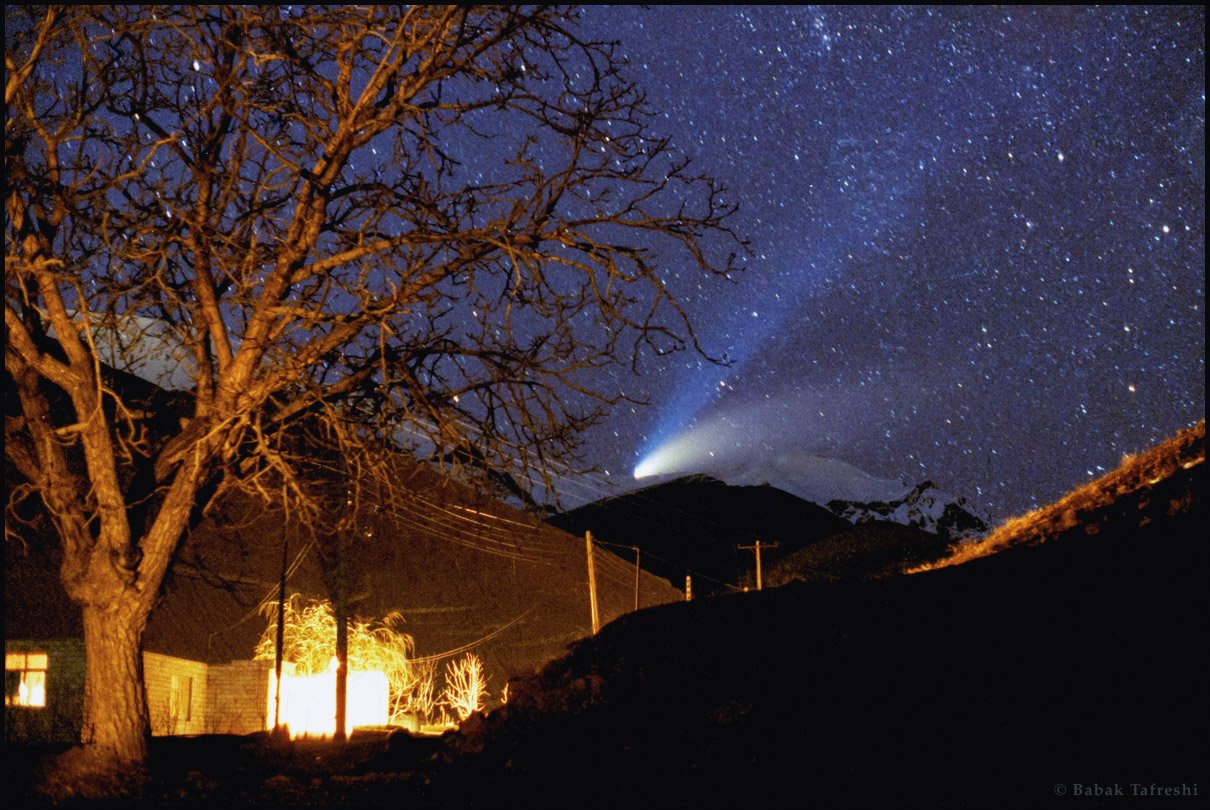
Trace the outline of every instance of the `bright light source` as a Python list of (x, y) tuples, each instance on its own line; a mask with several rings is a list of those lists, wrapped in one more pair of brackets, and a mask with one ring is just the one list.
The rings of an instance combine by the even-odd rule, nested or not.
[(44, 653), (6, 653), (6, 690), (5, 705), (35, 708), (46, 707), (46, 678), (48, 667), (48, 655)]
[[(335, 668), (313, 675), (296, 675), (288, 662), (283, 666), (281, 700), (281, 723), (289, 728), (291, 738), (305, 737), (332, 737), (335, 732)], [(385, 673), (374, 671), (349, 671), (347, 685), (346, 734), (350, 734), (355, 726), (382, 726), (388, 723), (388, 680)], [(275, 707), (276, 673), (271, 671), (269, 677), (266, 729), (272, 730)]]
[[(402, 631), (402, 616), (395, 611), (380, 620), (353, 619), (348, 626), (348, 665), (351, 672), (383, 672), (388, 680), (390, 722), (400, 723), (406, 713), (414, 713), (413, 696), (432, 672), (414, 664), (410, 659), (413, 648), (412, 637)], [(283, 659), (294, 666), (291, 672), (298, 675), (317, 674), (335, 669), (336, 661), (332, 654), (336, 632), (336, 623), (330, 602), (307, 600), (295, 593), (286, 603)], [(270, 620), (257, 647), (256, 658), (271, 661), (276, 657), (276, 621)], [(267, 601), (264, 612), (275, 619), (277, 605)]]
[(653, 456), (648, 456), (635, 467), (633, 475), (635, 479), (639, 479), (657, 474), (659, 471), (658, 459)]
[(17, 698), (14, 705), (29, 707), (46, 707), (45, 672), (32, 672), (25, 673), (19, 684)]

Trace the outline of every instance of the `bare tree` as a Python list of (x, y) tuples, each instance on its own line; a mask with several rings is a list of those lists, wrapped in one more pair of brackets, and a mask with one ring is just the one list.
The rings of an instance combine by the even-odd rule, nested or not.
[[(559, 7), (99, 7), (5, 10), (5, 370), (16, 397), (5, 418), (6, 459), (23, 479), (15, 500), (41, 501), (62, 547), (61, 581), (82, 610), (88, 656), (83, 737), (100, 763), (131, 764), (145, 759), (148, 717), (141, 680), (140, 636), (190, 516), (237, 490), (287, 503), (292, 520), (319, 522), (322, 504), (309, 494), (293, 424), (322, 424), (357, 481), (384, 470), (371, 451), (388, 446), (524, 481), (555, 459), (575, 459), (576, 437), (624, 395), (603, 388), (599, 368), (697, 344), (682, 310), (660, 280), (661, 265), (725, 275), (742, 244), (730, 233), (720, 187), (695, 175), (651, 129), (651, 115), (611, 44), (581, 38), (573, 11)], [(181, 393), (170, 408), (122, 371), (160, 380)], [(28, 513), (10, 502), (5, 535)]]
[(486, 686), (486, 677), (481, 659), (473, 653), (468, 652), (463, 658), (456, 662), (452, 661), (447, 663), (445, 673), (445, 688), (440, 702), (451, 709), (460, 721), (464, 721), (472, 714), (482, 710), (488, 693)]

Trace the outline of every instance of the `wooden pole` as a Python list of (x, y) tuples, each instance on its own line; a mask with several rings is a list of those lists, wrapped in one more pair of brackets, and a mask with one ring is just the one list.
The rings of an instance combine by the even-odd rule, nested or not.
[(634, 547), (635, 555), (635, 575), (634, 610), (638, 611), (640, 600), (640, 547)]
[(347, 706), (348, 642), (349, 600), (350, 589), (349, 581), (348, 558), (351, 552), (352, 528), (343, 528), (338, 531), (335, 548), (337, 555), (335, 575), (330, 592), (333, 603), (333, 611), (336, 623), (335, 649), (337, 664), (335, 675), (335, 723), (334, 740), (341, 742), (347, 741)]
[(591, 615), (592, 631), (594, 635), (598, 633), (600, 624), (596, 585), (592, 535), (590, 531), (586, 531), (586, 548)]
[(335, 726), (334, 740), (344, 742), (347, 738), (347, 716), (348, 634), (348, 619), (347, 602), (343, 593), (335, 608), (336, 620), (336, 653), (337, 663), (335, 691), (336, 706), (335, 711)]
[(282, 551), (279, 584), (275, 660), (275, 670), (276, 680), (273, 730), (275, 734), (281, 734), (281, 721), (280, 716), (284, 637), (284, 610), (286, 595), (286, 584), (288, 557), (288, 543), (287, 524), (283, 520), (282, 539)]
[(755, 541), (756, 582), (756, 586), (758, 591), (763, 589), (762, 582), (761, 548), (761, 543), (759, 539)]
[(686, 575), (685, 582), (685, 589), (686, 601), (692, 601), (692, 578), (690, 575)]
[(752, 546), (737, 546), (737, 549), (744, 550), (754, 550), (755, 554), (756, 576), (756, 590), (762, 590), (762, 563), (761, 552), (762, 548), (775, 548), (780, 545), (777, 543), (762, 543), (758, 538)]

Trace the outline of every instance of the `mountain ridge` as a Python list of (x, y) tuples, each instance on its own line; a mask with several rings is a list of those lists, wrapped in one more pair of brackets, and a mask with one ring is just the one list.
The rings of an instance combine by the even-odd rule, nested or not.
[(1073, 521), (1021, 523), (1011, 544), (964, 544), (944, 568), (868, 581), (819, 581), (654, 608), (621, 617), (534, 677), (518, 682), (508, 705), (451, 736), (446, 751), (455, 768), (431, 774), (437, 790), (462, 791), (473, 768), (492, 797), (521, 795), (536, 803), (564, 796), (601, 773), (619, 774), (614, 792), (589, 798), (591, 807), (667, 800), (680, 806), (750, 800), (752, 784), (771, 795), (804, 791), (828, 806), (1067, 806), (1073, 782), (1110, 784), (1127, 780), (1172, 785), (1195, 784), (1208, 748), (1195, 718), (1206, 710), (1205, 665), (1199, 651), (1206, 626), (1204, 425), (1158, 454), (1149, 451), (1119, 475), (1075, 491), (1054, 505)]
[(548, 518), (550, 524), (577, 535), (590, 530), (596, 539), (607, 545), (640, 548), (640, 566), (678, 586), (692, 575), (696, 594), (723, 593), (752, 583), (755, 560), (753, 552), (743, 548), (761, 540), (766, 563), (817, 540), (847, 530), (850, 525), (824, 507), (768, 485), (733, 486), (708, 475), (688, 475), (587, 504)]
[(987, 524), (967, 508), (966, 498), (954, 498), (938, 489), (932, 481), (925, 480), (908, 491), (902, 498), (890, 501), (856, 502), (837, 499), (827, 502), (827, 508), (856, 525), (876, 520), (887, 521), (924, 530), (936, 534), (949, 541), (969, 540), (978, 537), (988, 530)]

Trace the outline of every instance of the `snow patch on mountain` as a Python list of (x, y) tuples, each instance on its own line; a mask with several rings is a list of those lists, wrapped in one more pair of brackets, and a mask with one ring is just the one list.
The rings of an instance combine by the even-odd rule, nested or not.
[(953, 541), (970, 539), (980, 536), (988, 530), (986, 523), (968, 509), (965, 498), (954, 498), (938, 489), (930, 480), (911, 488), (902, 498), (879, 501), (861, 501), (846, 499), (837, 499), (827, 502), (827, 507), (836, 514), (856, 524), (878, 519), (916, 527)]
[(970, 510), (964, 498), (956, 498), (940, 490), (930, 480), (913, 487), (901, 482), (876, 477), (844, 461), (787, 450), (727, 467), (721, 465), (701, 471), (735, 486), (768, 485), (826, 507), (831, 511), (855, 524), (876, 520), (889, 521), (919, 528), (951, 540), (959, 540), (977, 537), (987, 531), (988, 525)]
[(728, 468), (708, 469), (701, 471), (732, 485), (749, 486), (765, 484), (821, 505), (833, 500), (858, 501), (883, 501), (904, 497), (909, 490), (908, 486), (900, 482), (875, 477), (852, 465), (840, 460), (791, 451), (750, 460)]

